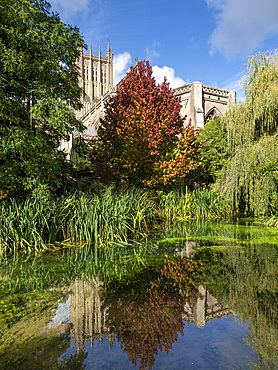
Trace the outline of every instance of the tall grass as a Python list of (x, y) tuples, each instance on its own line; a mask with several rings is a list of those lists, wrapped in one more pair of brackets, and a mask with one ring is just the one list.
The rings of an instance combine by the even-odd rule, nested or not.
[(15, 254), (20, 251), (28, 252), (54, 249), (58, 247), (79, 247), (95, 244), (106, 248), (114, 243), (120, 243), (141, 238), (149, 234), (157, 225), (159, 220), (161, 228), (166, 223), (170, 223), (178, 221), (199, 220), (218, 220), (224, 218), (228, 214), (229, 208), (218, 194), (210, 189), (203, 189), (191, 192), (174, 191), (167, 193), (159, 192), (157, 196), (152, 195), (140, 189), (130, 188), (118, 189), (113, 186), (95, 188), (91, 193), (76, 192), (58, 198), (50, 195), (46, 196), (36, 193), (32, 198), (25, 200), (10, 199), (0, 203), (1, 218), (0, 223), (0, 257), (10, 253)]
[(203, 188), (199, 188), (201, 189), (196, 190), (191, 193), (192, 204), (191, 211), (191, 218), (198, 220), (211, 220), (209, 221), (215, 220), (223, 220), (231, 217), (231, 208), (230, 206), (220, 193), (220, 192), (215, 189)]
[(206, 188), (202, 188), (189, 192), (186, 188), (186, 192), (175, 190), (167, 194), (159, 193), (159, 204), (161, 211), (162, 217), (167, 220), (167, 222), (185, 221), (194, 220), (211, 220), (218, 221), (230, 217), (231, 214), (229, 205), (227, 203), (223, 198), (216, 190)]
[(158, 197), (159, 205), (162, 218), (168, 222), (184, 221), (188, 221), (190, 218), (190, 211), (192, 202), (190, 193), (188, 192), (186, 187), (186, 191), (185, 193), (181, 191), (175, 190), (168, 193), (159, 192)]
[(114, 187), (109, 186), (91, 194), (75, 193), (58, 198), (51, 197), (47, 198), (36, 197), (22, 201), (11, 199), (0, 204), (1, 219), (0, 224), (0, 256), (10, 252), (15, 253), (21, 250), (28, 252), (54, 248), (58, 246), (81, 246), (96, 243), (103, 245), (107, 245), (112, 242), (125, 241), (131, 238), (139, 238), (149, 233), (155, 221), (156, 214), (154, 201), (145, 193), (138, 189), (127, 189), (119, 191)]

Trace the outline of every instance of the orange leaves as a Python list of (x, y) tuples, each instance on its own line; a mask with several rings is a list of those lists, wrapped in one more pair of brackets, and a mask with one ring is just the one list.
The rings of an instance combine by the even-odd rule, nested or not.
[[(101, 121), (102, 125), (99, 130), (98, 152), (102, 158), (109, 153), (107, 162), (112, 178), (120, 180), (125, 179), (134, 184), (150, 187), (165, 185), (183, 177), (189, 170), (195, 166), (193, 158), (196, 136), (193, 128), (183, 129), (183, 120), (180, 115), (181, 106), (179, 99), (174, 96), (165, 80), (161, 85), (157, 85), (152, 75), (152, 70), (148, 62), (139, 62), (136, 68), (132, 68), (125, 78), (117, 88), (117, 94), (109, 100), (106, 106), (105, 118)], [(103, 179), (107, 182), (107, 177)]]

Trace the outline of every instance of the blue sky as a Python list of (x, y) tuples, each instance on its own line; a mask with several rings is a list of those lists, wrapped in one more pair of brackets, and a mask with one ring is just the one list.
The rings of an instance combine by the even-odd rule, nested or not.
[(87, 44), (92, 43), (93, 54), (98, 54), (99, 45), (105, 55), (108, 40), (113, 48), (114, 56), (114, 83), (118, 82), (132, 64), (134, 65), (136, 56), (140, 60), (148, 59), (153, 67), (154, 74), (158, 82), (162, 81), (165, 74), (173, 88), (195, 81), (201, 81), (206, 85), (237, 90), (237, 100), (244, 100), (244, 93), (240, 84), (240, 79), (246, 72), (247, 57), (259, 51), (274, 51), (278, 46), (278, 0), (124, 0), (51, 0), (52, 9), (60, 14), (62, 21), (78, 27), (83, 35)]

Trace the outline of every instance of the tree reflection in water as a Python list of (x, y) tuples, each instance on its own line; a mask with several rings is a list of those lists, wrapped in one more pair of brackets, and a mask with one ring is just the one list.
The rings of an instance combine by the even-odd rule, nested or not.
[[(84, 273), (80, 269), (80, 275), (74, 274), (65, 261), (57, 260), (55, 266), (59, 274), (46, 274), (49, 269), (47, 260), (40, 259), (38, 264), (27, 261), (24, 266), (20, 264), (17, 268), (9, 264), (0, 270), (0, 367), (7, 369), (42, 368), (82, 368), (91, 364), (97, 368), (109, 368), (109, 364), (99, 365), (111, 358), (116, 359), (117, 366), (122, 366), (127, 359), (125, 355), (119, 358), (115, 336), (133, 364), (141, 368), (150, 368), (161, 360), (162, 351), (168, 353), (179, 336), (183, 335), (185, 322), (189, 322), (201, 327), (208, 322), (231, 314), (231, 309), (236, 317), (249, 324), (249, 334), (245, 338), (249, 345), (256, 350), (259, 356), (259, 364), (256, 356), (252, 355), (254, 368), (277, 368), (277, 275), (278, 271), (277, 258), (278, 249), (276, 244), (267, 244), (274, 238), (263, 239), (261, 244), (249, 241), (250, 234), (244, 239), (236, 226), (237, 237), (232, 239), (225, 228), (226, 246), (222, 238), (214, 237), (213, 243), (193, 240), (182, 238), (180, 242), (177, 238), (164, 238), (160, 244), (164, 252), (185, 246), (183, 250), (177, 252), (181, 257), (155, 257), (146, 256), (138, 269), (128, 263), (125, 269), (121, 269), (121, 279), (114, 279), (116, 268), (108, 271), (106, 263), (103, 270), (110, 278), (105, 280), (102, 274), (94, 274), (92, 270), (94, 258), (86, 256), (74, 255), (74, 268), (77, 261), (81, 261), (86, 268)], [(104, 348), (107, 342), (112, 351), (107, 355), (96, 346), (92, 355), (87, 344), (100, 344), (104, 338)], [(197, 351), (207, 348), (201, 336), (197, 336)], [(226, 355), (214, 366), (226, 365)], [(186, 334), (176, 346), (183, 345), (186, 341)], [(57, 327), (48, 325), (58, 317)], [(206, 354), (200, 368), (205, 368), (207, 359)], [(221, 347), (227, 352), (228, 344), (224, 343)], [(177, 352), (173, 357), (173, 367), (176, 363)], [(234, 359), (240, 351), (235, 349)], [(248, 354), (244, 346), (242, 352)], [(104, 281), (111, 281), (107, 286)], [(194, 255), (195, 260), (188, 259)], [(11, 284), (14, 290), (8, 289)], [(254, 230), (249, 227), (248, 232)], [(197, 260), (202, 262), (204, 268)]]
[(130, 276), (124, 283), (114, 286), (113, 292), (110, 298), (114, 297), (115, 293), (119, 295), (119, 299), (111, 304), (108, 311), (110, 323), (113, 327), (122, 348), (126, 351), (131, 362), (135, 365), (139, 363), (140, 369), (150, 368), (151, 369), (155, 362), (155, 356), (160, 351), (164, 350), (167, 354), (172, 347), (173, 342), (177, 341), (179, 334), (183, 335), (184, 322), (183, 324), (184, 305), (191, 308), (192, 312), (199, 293), (195, 287), (199, 283), (202, 269), (201, 265), (195, 261), (176, 257), (166, 257), (162, 260), (156, 260), (153, 264), (136, 276)]

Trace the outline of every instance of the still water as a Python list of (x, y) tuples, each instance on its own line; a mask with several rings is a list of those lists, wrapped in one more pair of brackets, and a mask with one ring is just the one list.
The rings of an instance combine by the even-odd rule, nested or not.
[(207, 224), (176, 225), (142, 244), (126, 245), (115, 245), (109, 250), (86, 249), (79, 251), (43, 255), (36, 258), (31, 256), (2, 263), (0, 274), (0, 369), (211, 369), (277, 369), (278, 357), (277, 271), (278, 229), (256, 227), (252, 225)]

